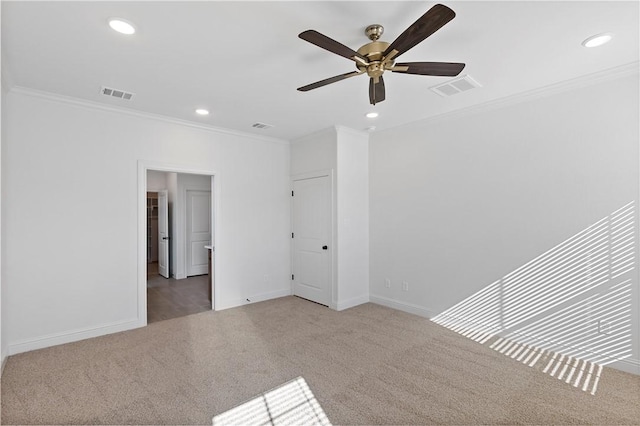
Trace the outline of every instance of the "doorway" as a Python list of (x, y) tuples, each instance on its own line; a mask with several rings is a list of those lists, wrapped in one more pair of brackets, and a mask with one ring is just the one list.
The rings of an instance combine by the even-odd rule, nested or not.
[[(215, 253), (213, 249), (216, 237), (215, 208), (218, 200), (216, 186), (215, 172), (207, 170), (195, 170), (138, 162), (140, 203), (139, 222), (139, 238), (138, 310), (140, 325), (215, 309)], [(160, 216), (164, 216), (166, 221), (165, 235), (161, 235)], [(211, 261), (208, 251), (204, 246), (211, 247)], [(162, 241), (166, 252), (163, 258)], [(164, 259), (162, 268), (160, 259)]]

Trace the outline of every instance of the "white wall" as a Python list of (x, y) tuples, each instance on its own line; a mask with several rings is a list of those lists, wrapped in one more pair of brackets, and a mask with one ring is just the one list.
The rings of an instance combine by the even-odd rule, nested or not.
[[(370, 147), (371, 263), (371, 300), (430, 317), (441, 313), (484, 288), (630, 202), (634, 202), (636, 235), (639, 188), (639, 141), (638, 74), (621, 77), (509, 105), (441, 118), (373, 134)], [(640, 360), (638, 302), (637, 235), (635, 241), (635, 269), (617, 280), (630, 279), (633, 294), (628, 302), (633, 306), (627, 318), (633, 325), (631, 336), (632, 355), (621, 368), (633, 369)], [(616, 280), (611, 280), (591, 292), (607, 292)], [(409, 282), (409, 292), (401, 289), (402, 281)], [(391, 289), (384, 286), (385, 277), (391, 280)], [(556, 294), (554, 302), (568, 304)]]
[[(1, 143), (4, 139), (4, 132), (6, 127), (2, 126), (2, 124), (5, 120), (5, 106), (7, 91), (7, 86), (4, 81), (4, 71), (2, 66), (2, 61), (1, 46), (0, 49), (0, 70), (3, 71), (0, 76), (0, 380), (7, 355), (6, 334), (5, 330), (6, 324), (5, 318), (6, 309), (4, 308), (5, 298), (3, 297), (4, 291), (4, 283), (2, 280), (2, 249), (3, 245), (2, 238), (1, 213), (2, 209), (2, 156), (3, 144)], [(2, 20), (1, 17), (1, 6), (0, 9), (0, 24)], [(1, 33), (1, 23), (0, 25), (0, 35)]]
[[(289, 201), (289, 145), (285, 142), (195, 127), (138, 114), (128, 114), (17, 89), (9, 93), (6, 117), (9, 124), (3, 144), (3, 201), (2, 205), (3, 255), (2, 279), (7, 322), (11, 325), (5, 337), (12, 353), (139, 325), (137, 292), (138, 220), (138, 161), (161, 163), (196, 170), (215, 170), (219, 179), (220, 199), (217, 257), (217, 308), (227, 308), (241, 304), (247, 297), (255, 301), (290, 294)], [(268, 242), (269, 250), (255, 241)]]
[(337, 167), (337, 136), (335, 128), (328, 128), (292, 141), (291, 146), (291, 175), (294, 176), (300, 174), (318, 171), (329, 170), (335, 170)]
[(338, 247), (338, 287), (337, 310), (345, 309), (369, 301), (369, 150), (369, 134), (337, 126), (337, 225)]

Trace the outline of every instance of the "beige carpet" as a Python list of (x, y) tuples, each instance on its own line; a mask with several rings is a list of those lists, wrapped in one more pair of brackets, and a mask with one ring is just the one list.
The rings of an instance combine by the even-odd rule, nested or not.
[(292, 296), (219, 312), (210, 312), (164, 321), (140, 329), (13, 356), (7, 362), (1, 384), (2, 424), (52, 423), (57, 424), (211, 424), (212, 418), (301, 376), (333, 424), (635, 424), (640, 421), (640, 377), (604, 368), (595, 396), (583, 391), (424, 319), (419, 317), (368, 303), (339, 313)]

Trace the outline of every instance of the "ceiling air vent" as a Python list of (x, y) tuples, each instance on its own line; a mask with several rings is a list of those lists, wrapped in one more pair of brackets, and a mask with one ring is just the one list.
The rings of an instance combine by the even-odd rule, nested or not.
[(450, 80), (444, 83), (430, 88), (433, 92), (439, 95), (444, 97), (448, 97), (462, 92), (465, 92), (478, 87), (483, 87), (471, 77), (466, 75), (460, 77)]
[(131, 100), (134, 94), (123, 90), (110, 88), (102, 86), (101, 91), (103, 95), (117, 98), (127, 100)]
[(273, 125), (257, 122), (252, 125), (253, 128), (262, 129), (268, 129), (274, 127)]

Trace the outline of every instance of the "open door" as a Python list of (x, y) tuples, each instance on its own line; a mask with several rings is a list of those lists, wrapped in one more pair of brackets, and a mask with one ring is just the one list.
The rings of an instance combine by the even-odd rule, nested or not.
[(169, 278), (169, 244), (168, 221), (168, 190), (158, 190), (158, 247), (159, 251), (158, 256), (158, 273), (165, 278)]

